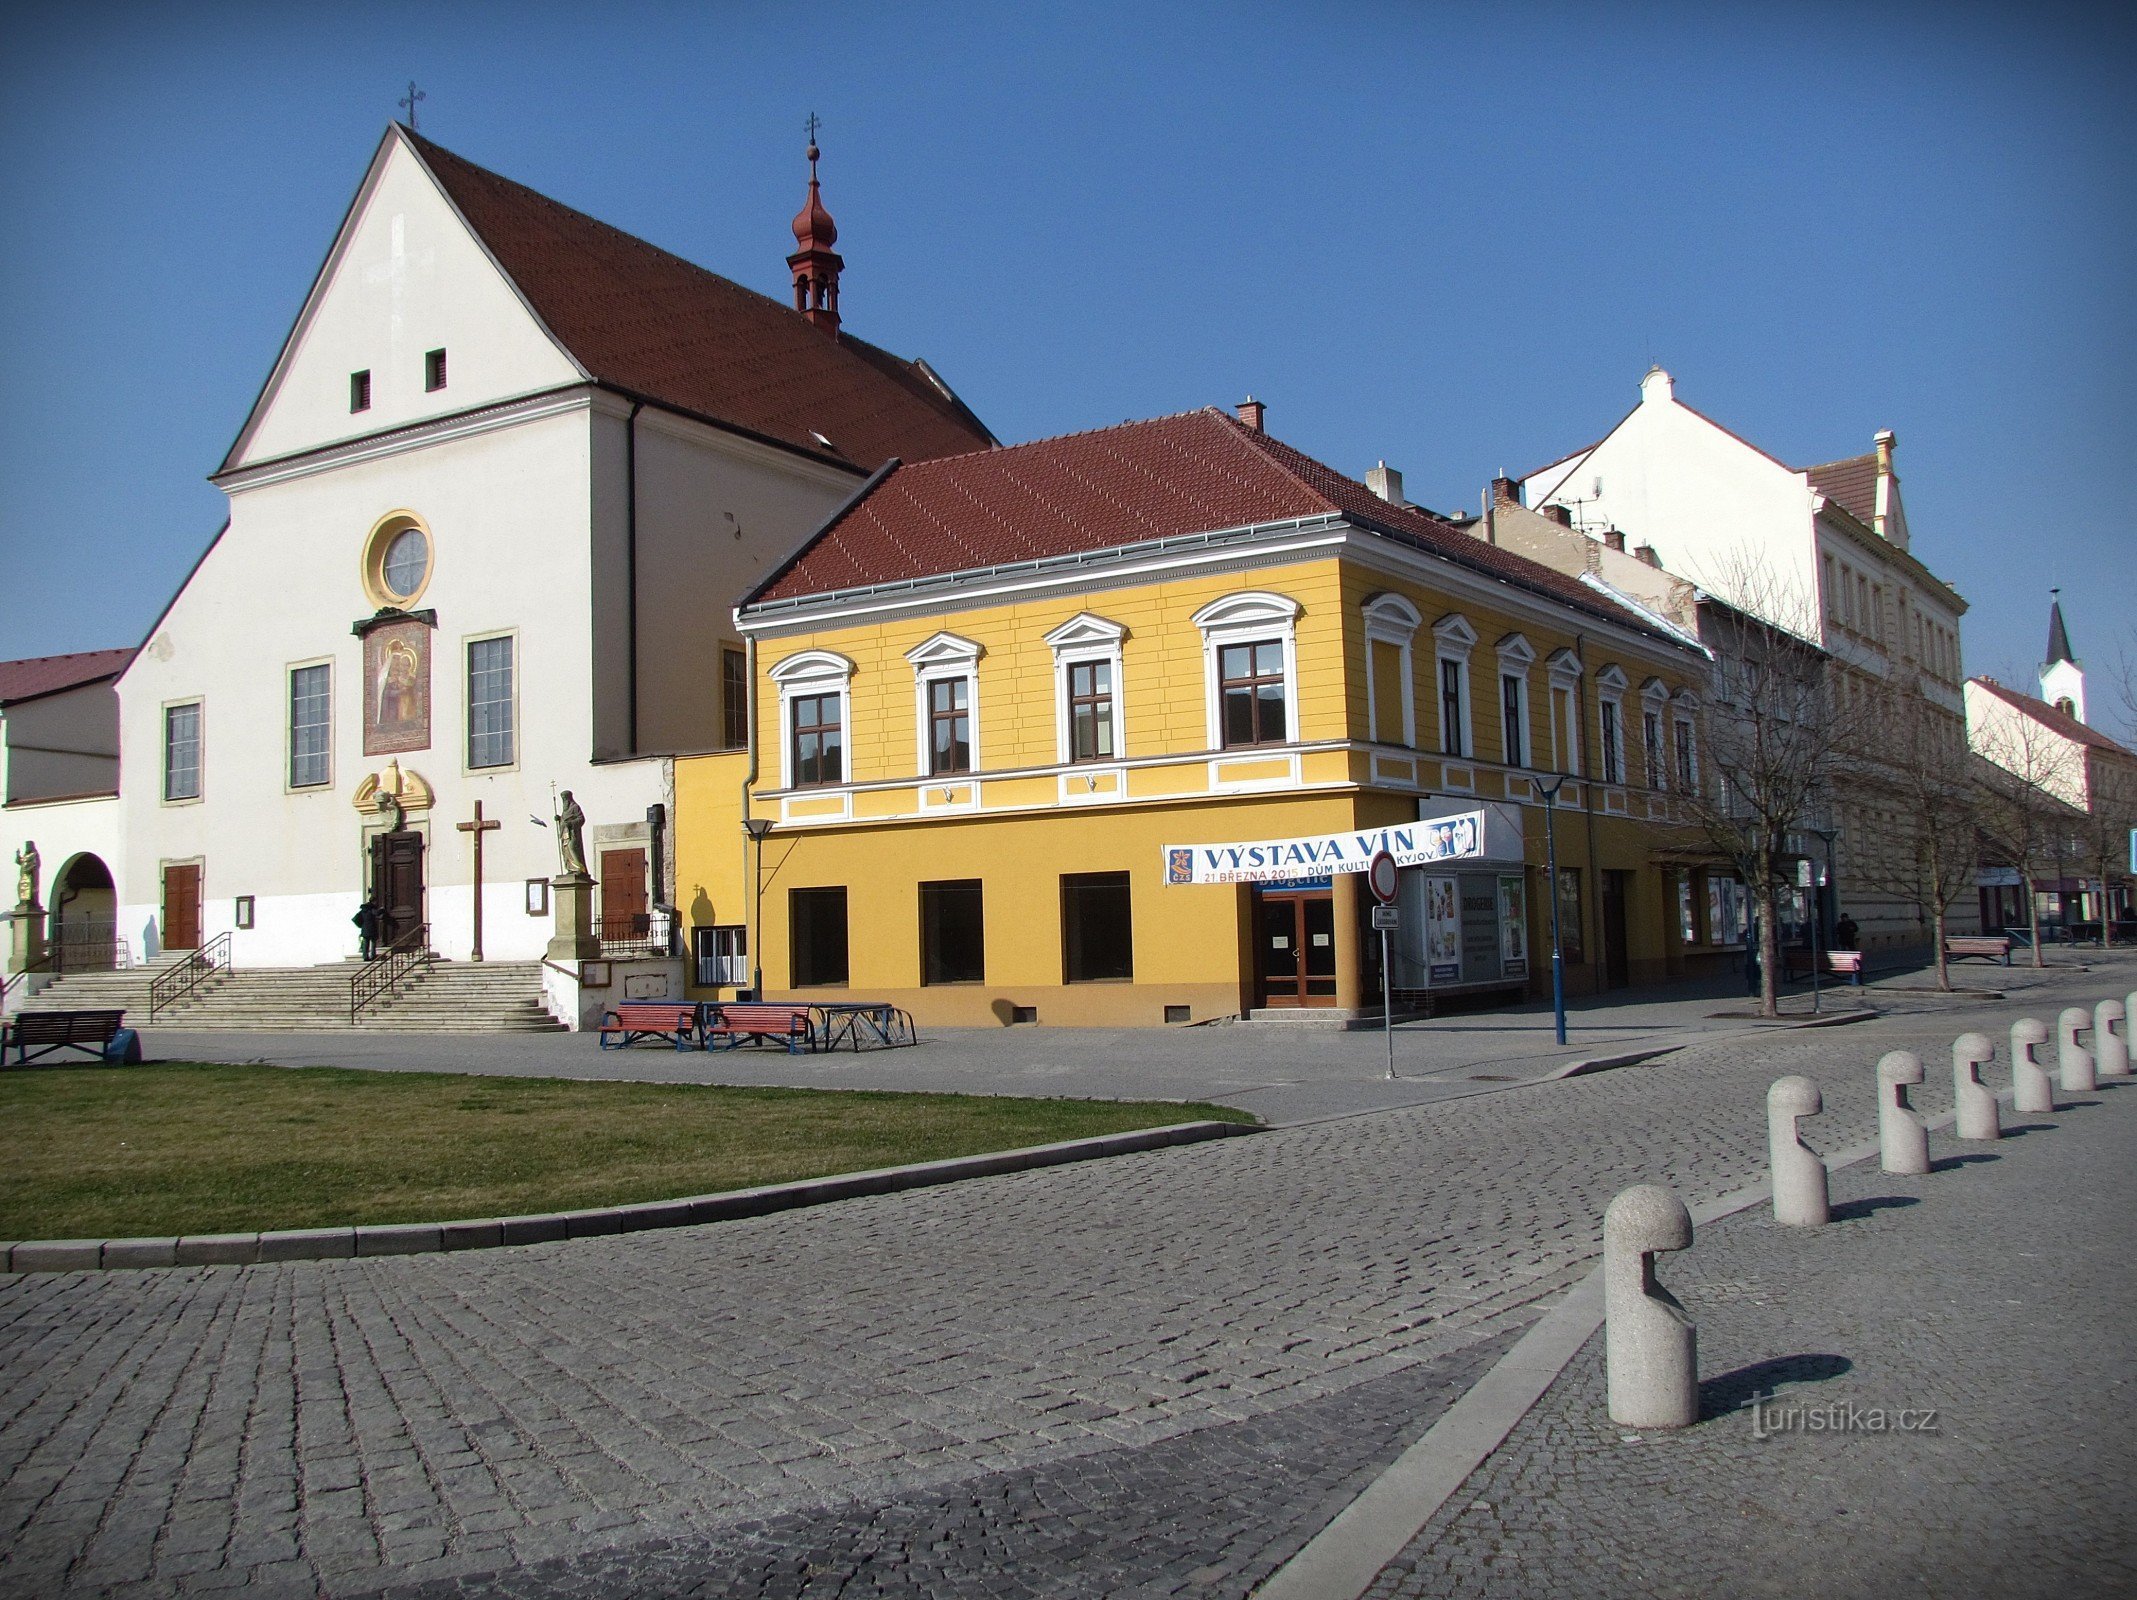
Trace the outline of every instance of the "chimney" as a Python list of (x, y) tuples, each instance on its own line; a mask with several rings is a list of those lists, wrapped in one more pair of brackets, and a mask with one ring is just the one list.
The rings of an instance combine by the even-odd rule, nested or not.
[(1551, 503), (1540, 508), (1543, 516), (1563, 527), (1570, 529), (1572, 525), (1571, 509), (1561, 504)]
[(1897, 440), (1892, 430), (1882, 430), (1875, 434), (1873, 440), (1876, 450), (1879, 475), (1889, 475), (1893, 469), (1893, 450)]
[(1494, 477), (1491, 481), (1491, 504), (1498, 506), (1520, 505), (1520, 499), (1517, 484), (1510, 478), (1503, 475)]
[(1602, 537), (1605, 544), (1615, 551), (1623, 552), (1626, 548), (1626, 536), (1623, 531), (1615, 528), (1610, 528), (1605, 530)]
[(1874, 437), (1877, 466), (1877, 477), (1873, 518), (1873, 531), (1881, 538), (1891, 539), (1894, 529), (1891, 518), (1893, 470), (1893, 452), (1896, 441), (1892, 430), (1880, 430)]
[(1265, 433), (1265, 404), (1249, 396), (1237, 405), (1236, 412), (1238, 421), (1256, 434)]
[(1366, 476), (1367, 487), (1377, 496), (1392, 505), (1400, 507), (1408, 504), (1404, 496), (1402, 473), (1397, 469), (1391, 469), (1382, 459)]
[(1659, 570), (1661, 566), (1658, 552), (1652, 544), (1644, 544), (1635, 548), (1632, 553), (1636, 559), (1651, 567)]

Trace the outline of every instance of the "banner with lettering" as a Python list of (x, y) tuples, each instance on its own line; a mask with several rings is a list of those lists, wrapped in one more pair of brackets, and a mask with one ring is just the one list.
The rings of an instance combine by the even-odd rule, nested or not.
[(1385, 848), (1400, 867), (1480, 857), (1483, 846), (1483, 813), (1472, 813), (1339, 834), (1221, 844), (1171, 845), (1163, 847), (1167, 885), (1286, 881), (1310, 875), (1365, 872), (1374, 854)]

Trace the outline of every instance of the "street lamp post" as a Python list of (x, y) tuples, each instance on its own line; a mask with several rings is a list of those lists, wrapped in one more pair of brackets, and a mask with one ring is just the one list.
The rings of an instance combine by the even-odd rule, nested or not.
[(762, 912), (762, 843), (774, 824), (769, 818), (745, 817), (742, 825), (753, 846), (753, 909), (749, 935), (752, 970), (752, 1000), (763, 1000), (763, 990), (760, 947)]
[[(1811, 955), (1814, 1015), (1821, 1010), (1821, 983), (1820, 942), (1823, 919), (1823, 890), (1826, 885), (1813, 883)], [(1833, 843), (1838, 830), (1830, 828), (1806, 828), (1806, 832), (1824, 842), (1826, 859), (1826, 882), (1830, 884), (1833, 874)]]
[(1547, 894), (1550, 902), (1554, 1020), (1556, 1043), (1563, 1047), (1567, 1042), (1562, 945), (1555, 851), (1555, 805), (1558, 794), (1567, 780), (1563, 774), (1547, 785), (1541, 780), (1535, 780), (1536, 787), (1543, 797), (1546, 820), (1547, 848)]

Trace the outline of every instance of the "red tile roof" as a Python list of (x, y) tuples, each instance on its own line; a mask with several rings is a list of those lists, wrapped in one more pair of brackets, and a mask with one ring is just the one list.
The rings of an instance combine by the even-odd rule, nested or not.
[[(822, 455), (871, 469), (895, 454), (914, 461), (983, 448), (993, 442), (983, 424), (923, 367), (845, 334), (832, 338), (790, 308), (456, 156), (425, 138), (402, 130), (414, 149), (549, 330), (595, 378), (624, 391)], [(812, 434), (829, 438), (836, 451), (825, 451)]]
[(2042, 700), (2011, 689), (1989, 678), (1975, 677), (1969, 681), (2034, 719), (2051, 732), (2077, 743), (2136, 760), (2137, 754), (2113, 739)]
[(1838, 504), (1864, 525), (1874, 525), (1876, 505), (1877, 456), (1873, 453), (1803, 468), (1812, 488)]
[(0, 705), (10, 704), (116, 676), (135, 654), (130, 647), (0, 662)]
[(1419, 509), (1393, 506), (1356, 481), (1213, 408), (898, 468), (828, 524), (743, 601), (749, 605), (1299, 518), (1339, 513), (1418, 550), (1620, 625), (1668, 638), (1571, 577), (1462, 533)]

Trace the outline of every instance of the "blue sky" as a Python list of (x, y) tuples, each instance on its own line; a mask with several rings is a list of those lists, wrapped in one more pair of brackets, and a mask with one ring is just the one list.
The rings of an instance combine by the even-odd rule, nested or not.
[(807, 111), (823, 116), (825, 196), (840, 225), (848, 327), (937, 366), (1006, 441), (1260, 395), (1275, 433), (1356, 476), (1384, 457), (1429, 506), (1470, 507), (1495, 470), (1525, 471), (1598, 436), (1632, 404), (1650, 361), (1671, 368), (1681, 397), (1795, 465), (1866, 451), (1877, 428), (1894, 428), (1917, 553), (1968, 597), (1967, 668), (2032, 680), (2054, 582), (2096, 682), (2137, 642), (2137, 542), (2122, 485), (2137, 439), (2130, 267), (2137, 251), (2132, 29), (2081, 8), (1299, 5), (861, 6), (458, 5), (245, 6), (82, 6), (14, 13), (0, 92), (0, 371), (0, 656), (136, 643), (223, 518), (210, 472), (239, 428), (406, 80), (423, 85), (422, 129), (454, 150), (752, 286), (783, 297)]

